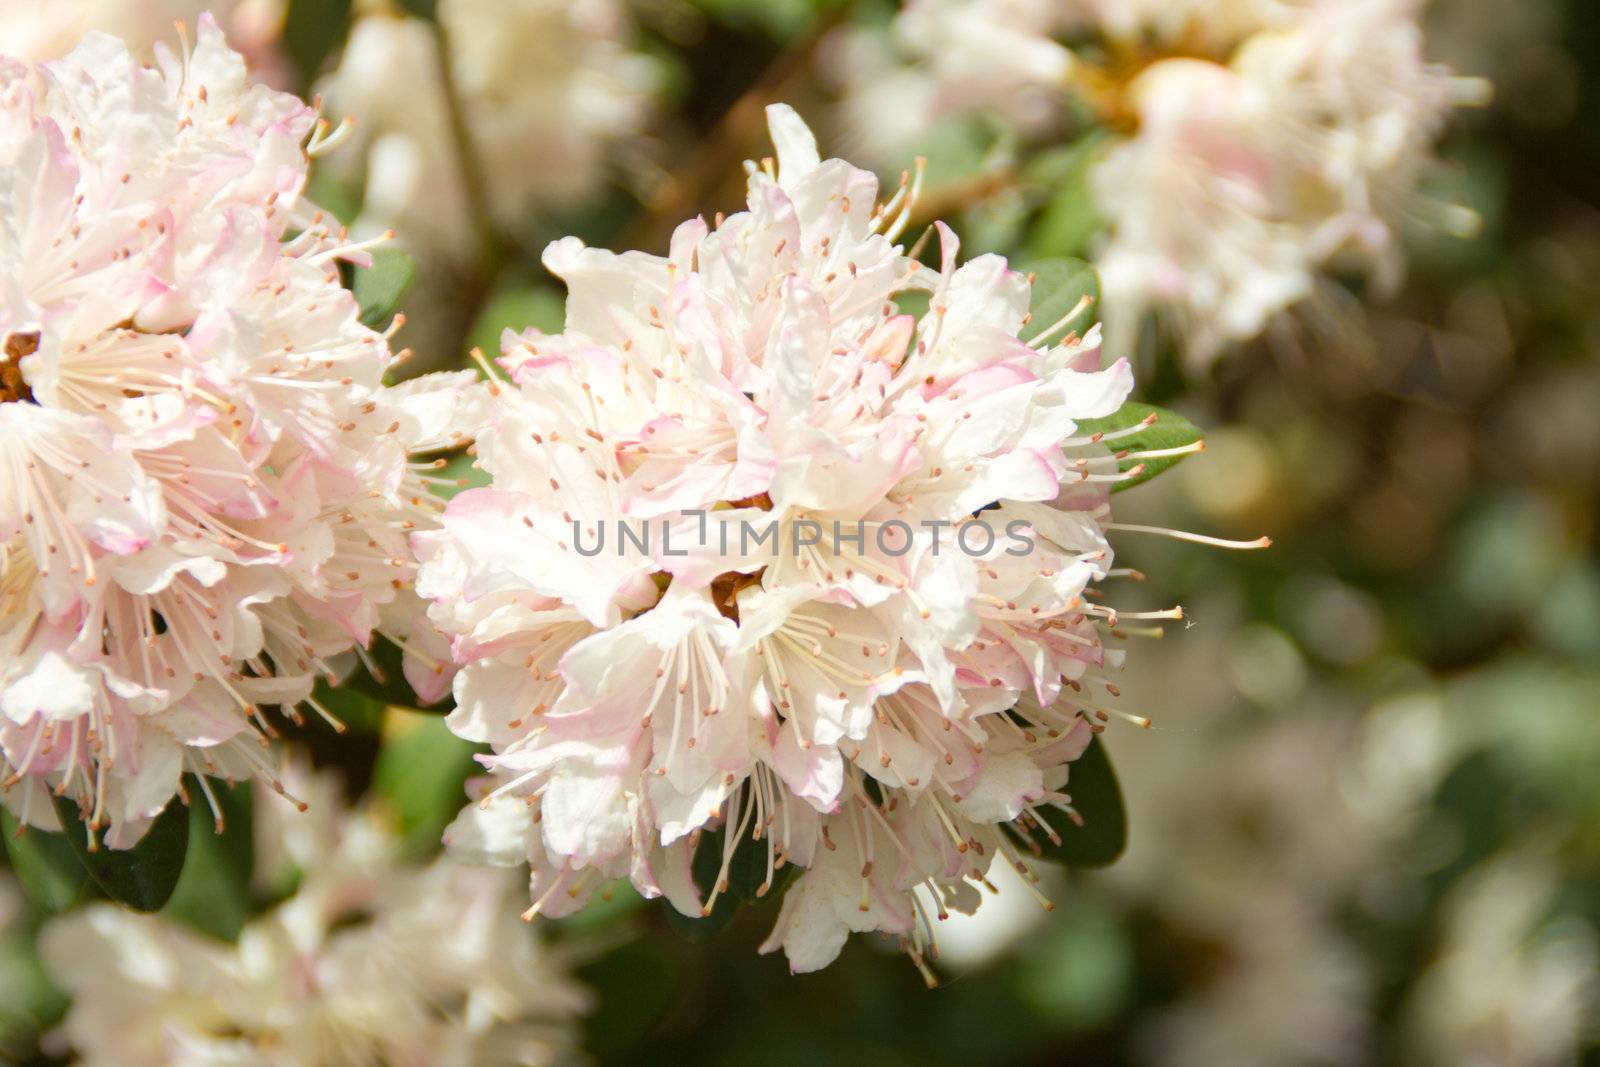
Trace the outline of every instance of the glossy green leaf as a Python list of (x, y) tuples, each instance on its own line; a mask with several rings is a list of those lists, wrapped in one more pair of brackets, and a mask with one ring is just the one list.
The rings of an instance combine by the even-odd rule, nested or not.
[(654, 939), (625, 940), (598, 957), (587, 957), (576, 969), (576, 977), (595, 994), (593, 1007), (581, 1021), (583, 1050), (597, 1062), (634, 1062), (653, 1058), (639, 1053), (651, 1047), (652, 1035), (680, 998), (684, 988), (684, 963), (669, 945)]
[(1127, 821), (1121, 791), (1109, 758), (1099, 738), (1093, 738), (1081, 757), (1069, 765), (1069, 777), (1065, 790), (1072, 799), (1072, 806), (1082, 820), (1081, 827), (1063, 818), (1051, 822), (1060, 840), (1059, 844), (1053, 843), (1042, 830), (1034, 832), (1033, 839), (1043, 860), (1068, 866), (1089, 868), (1109, 865), (1119, 857), (1126, 847)]
[(469, 330), (467, 348), (479, 348), (492, 359), (500, 352), (503, 331), (507, 329), (519, 332), (531, 326), (545, 333), (560, 333), (565, 323), (565, 305), (563, 296), (552, 287), (532, 285), (520, 285), (497, 289), (484, 304)]
[(465, 782), (476, 769), (474, 746), (451, 733), (441, 717), (390, 710), (385, 720), (383, 744), (373, 770), (373, 788), (394, 815), (410, 847), (424, 854), (438, 848), (443, 830), (466, 803)]
[[(1078, 434), (1109, 433), (1130, 428), (1154, 416), (1154, 421), (1137, 432), (1107, 443), (1117, 454), (1163, 451), (1191, 446), (1202, 439), (1202, 431), (1183, 416), (1169, 410), (1146, 404), (1128, 401), (1113, 415), (1106, 418), (1079, 420)], [(1141, 464), (1144, 468), (1136, 477), (1113, 485), (1111, 492), (1122, 491), (1154, 478), (1185, 458), (1185, 454), (1152, 458), (1123, 458), (1119, 464), (1121, 470), (1128, 471)]]
[(159, 910), (172, 895), (182, 872), (188, 844), (190, 817), (184, 805), (174, 798), (154, 821), (140, 841), (132, 849), (120, 850), (107, 847), (100, 841), (101, 833), (95, 833), (96, 848), (90, 851), (90, 833), (82, 821), (76, 803), (69, 798), (53, 798), (57, 814), (63, 825), (65, 839), (96, 885), (112, 899), (141, 911)]
[(595, 894), (580, 911), (560, 918), (539, 920), (553, 936), (583, 938), (618, 926), (650, 904), (627, 880), (620, 879), (610, 883)]
[(190, 806), (190, 826), (188, 848), (178, 883), (162, 911), (212, 936), (229, 941), (235, 940), (251, 912), (250, 883), (253, 867), (254, 849), (250, 784), (242, 783), (231, 787), (219, 782), (210, 782), (223, 821), (220, 834), (211, 807), (197, 794)]
[(4, 839), (4, 847), (14, 873), (28, 899), (41, 910), (50, 913), (63, 911), (94, 893), (93, 882), (68, 843), (61, 834), (30, 828), (23, 830), (14, 815), (0, 807), (0, 834)]
[[(1082, 337), (1097, 320), (1099, 293), (1098, 277), (1090, 265), (1078, 259), (1041, 259), (1017, 264), (1016, 269), (1034, 275), (1030, 307), (1031, 321), (1019, 334), (1023, 340), (1031, 343), (1048, 331), (1049, 341), (1058, 342), (1072, 331)], [(1090, 303), (1067, 322), (1061, 322), (1066, 316), (1071, 315), (1086, 296)]]
[(1104, 225), (1090, 187), (1090, 177), (1103, 151), (1103, 139), (1092, 136), (1054, 152), (1042, 154), (1031, 163), (1026, 176), (1030, 183), (1045, 186), (1049, 191), (1048, 198), (1033, 227), (1028, 244), (1029, 251), (1035, 256), (1078, 256), (1084, 254)]
[[(380, 705), (402, 707), (432, 714), (446, 714), (454, 705), (448, 693), (438, 703), (424, 707), (404, 675), (403, 654), (399, 647), (385, 638), (375, 637), (366, 659), (340, 685)], [(330, 706), (330, 710), (339, 715), (339, 709)]]
[(920, 289), (908, 289), (896, 293), (892, 299), (899, 314), (907, 314), (920, 321), (927, 312), (930, 305), (931, 295), (928, 291)]
[(352, 283), (352, 291), (360, 308), (361, 322), (371, 328), (381, 329), (391, 321), (405, 295), (415, 280), (417, 269), (415, 261), (405, 252), (391, 248), (380, 248), (372, 253), (372, 266), (355, 270)]
[(304, 198), (346, 225), (351, 224), (359, 216), (364, 200), (364, 190), (354, 175), (329, 168), (313, 168), (308, 177)]
[[(348, 685), (331, 685), (319, 677), (313, 692), (314, 698), (336, 718), (347, 731), (360, 735), (375, 735), (380, 731), (387, 702), (379, 700)], [(309, 724), (325, 726), (320, 717), (308, 716)]]
[(434, 493), (447, 501), (467, 489), (485, 487), (491, 482), (487, 472), (477, 465), (475, 457), (463, 451), (449, 457), (443, 467), (433, 473), (441, 481), (433, 486)]
[[(698, 918), (684, 915), (669, 903), (662, 903), (669, 926), (689, 940), (698, 941), (709, 939), (727, 926), (742, 907), (766, 900), (778, 900), (798, 870), (791, 864), (774, 871), (772, 883), (764, 893), (768, 842), (745, 838), (739, 842), (728, 865), (728, 887), (718, 894), (709, 915)], [(693, 876), (703, 899), (709, 899), (716, 886), (723, 862), (724, 829), (702, 834), (693, 859)]]

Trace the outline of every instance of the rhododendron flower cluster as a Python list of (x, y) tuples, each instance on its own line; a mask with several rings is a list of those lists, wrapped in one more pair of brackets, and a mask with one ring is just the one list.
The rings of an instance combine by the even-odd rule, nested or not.
[(1060, 114), (1062, 97), (1075, 66), (1072, 51), (1051, 37), (1063, 24), (1063, 5), (1056, 0), (907, 0), (883, 34), (874, 30), (841, 32), (833, 42), (828, 60), (847, 93), (843, 102), (844, 126), (869, 160), (896, 161), (922, 140), (941, 119), (982, 111), (1000, 116), (1026, 131), (1045, 131)]
[[(45, 788), (76, 799), (86, 821), (117, 848), (131, 844), (179, 788), (181, 774), (265, 775), (263, 704), (293, 709), (387, 618), (402, 642), (416, 624), (406, 535), (435, 513), (421, 471), (406, 454), (462, 443), (459, 425), (474, 395), (463, 374), (384, 387), (393, 356), (384, 335), (365, 327), (339, 277), (339, 262), (362, 254), (301, 198), (310, 152), (328, 145), (327, 128), (300, 99), (249, 83), (243, 63), (208, 16), (180, 55), (161, 48), (155, 67), (140, 65), (117, 39), (91, 33), (68, 57), (32, 67), (0, 59), (0, 650), (0, 754), (5, 802), (25, 822), (49, 828), (58, 822)], [(438, 692), (449, 678), (438, 658), (413, 660), (418, 687)]]
[(1487, 85), (1426, 62), (1417, 0), (1229, 0), (1219, 3), (1108, 3), (1103, 0), (908, 0), (893, 26), (897, 49), (920, 62), (910, 68), (885, 59), (883, 43), (869, 36), (848, 41), (845, 53), (868, 60), (844, 64), (851, 87), (845, 110), (862, 129), (897, 131), (908, 144), (942, 117), (988, 111), (1037, 134), (1059, 121), (1072, 100), (1085, 104), (1119, 137), (1094, 165), (1090, 184), (1109, 231), (1098, 252), (1112, 350), (1125, 349), (1146, 311), (1170, 315), (1185, 330), (1186, 358), (1203, 365), (1227, 343), (1254, 338), (1281, 312), (1316, 294), (1327, 269), (1352, 266), (1370, 275), (1380, 291), (1397, 285), (1402, 271), (1402, 228), (1409, 223), (1469, 234), (1477, 221), (1465, 208), (1433, 201), (1421, 189), (1435, 162), (1432, 150), (1454, 106), (1484, 100)]
[(572, 1018), (587, 1007), (587, 993), (566, 976), (561, 958), (518, 921), (510, 900), (520, 889), (507, 872), (463, 865), (443, 857), (424, 867), (404, 862), (397, 837), (375, 811), (345, 809), (336, 780), (294, 772), (289, 785), (315, 802), (308, 815), (263, 795), (255, 806), (257, 878), (265, 885), (286, 877), (299, 880), (294, 895), (245, 925), (234, 945), (204, 936), (163, 915), (143, 915), (100, 903), (50, 922), (41, 933), (41, 953), (54, 978), (75, 998), (61, 1030), (84, 1067), (165, 1067), (172, 1064), (270, 1064), (274, 1067), (337, 1067), (380, 1063), (403, 1067), (533, 1067), (570, 1061), (575, 1040)]
[[(778, 157), (750, 167), (747, 211), (679, 226), (666, 257), (590, 249), (572, 237), (550, 245), (544, 262), (569, 285), (565, 333), (507, 333), (500, 362), (506, 374), (476, 448), (493, 485), (455, 496), (437, 529), (412, 535), (432, 620), (451, 637), (460, 664), (451, 729), (492, 746), (491, 772), (446, 837), (453, 848), (498, 862), (532, 862), (532, 914), (565, 915), (616, 876), (696, 917), (712, 910), (736, 867), (756, 871), (761, 895), (797, 868), (767, 948), (783, 947), (796, 971), (826, 966), (853, 930), (899, 937), (920, 964), (937, 915), (975, 908), (992, 862), (1031, 874), (1027, 854), (1075, 818), (1068, 770), (1107, 714), (1120, 654), (1102, 643), (1112, 612), (1092, 586), (1113, 573), (1108, 489), (1128, 477), (1104, 435), (1078, 431), (1078, 422), (1117, 413), (1133, 382), (1125, 361), (1101, 368), (1096, 333), (1069, 332), (1083, 304), (1056, 323), (1030, 321), (1030, 279), (991, 254), (957, 266), (957, 237), (940, 225), (941, 265), (923, 267), (896, 242), (915, 194), (908, 181), (879, 205), (877, 179), (839, 159), (821, 160), (813, 136), (793, 111), (778, 105), (767, 112)], [(696, 884), (695, 854), (714, 858), (715, 878)]]
[(1402, 225), (1419, 222), (1469, 234), (1477, 221), (1465, 208), (1432, 201), (1421, 191), (1436, 142), (1453, 107), (1483, 99), (1483, 84), (1426, 64), (1414, 3), (1409, 0), (1360, 0), (1308, 5), (1289, 26), (1257, 32), (1241, 42), (1226, 65), (1195, 59), (1169, 59), (1150, 65), (1128, 89), (1140, 125), (1137, 135), (1112, 151), (1094, 177), (1097, 199), (1114, 222), (1112, 238), (1099, 259), (1108, 300), (1129, 324), (1147, 308), (1171, 308), (1188, 330), (1190, 361), (1207, 361), (1225, 343), (1255, 337), (1277, 313), (1315, 294), (1322, 268), (1345, 265), (1365, 269), (1379, 290), (1392, 290), (1402, 278)]

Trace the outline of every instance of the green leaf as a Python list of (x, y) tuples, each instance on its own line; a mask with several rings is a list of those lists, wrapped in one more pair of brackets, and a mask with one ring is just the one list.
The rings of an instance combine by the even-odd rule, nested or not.
[(1089, 868), (1109, 865), (1119, 857), (1126, 847), (1127, 823), (1122, 796), (1112, 765), (1100, 739), (1096, 736), (1080, 758), (1069, 765), (1069, 778), (1065, 789), (1072, 799), (1072, 805), (1083, 821), (1081, 827), (1065, 819), (1053, 822), (1052, 827), (1060, 837), (1060, 844), (1055, 844), (1040, 830), (1032, 835), (1041, 859), (1072, 867)]
[[(1201, 430), (1180, 414), (1150, 405), (1128, 401), (1114, 414), (1105, 418), (1079, 420), (1078, 434), (1108, 433), (1130, 428), (1154, 416), (1154, 422), (1138, 432), (1119, 438), (1106, 444), (1118, 454), (1169, 450), (1193, 445), (1203, 439)], [(1185, 454), (1144, 459), (1125, 458), (1118, 464), (1121, 470), (1128, 471), (1142, 463), (1144, 468), (1138, 476), (1113, 485), (1111, 492), (1122, 491), (1154, 478), (1185, 458)]]
[(1085, 893), (1075, 898), (1072, 907), (1021, 948), (1020, 957), (1011, 978), (1011, 993), (1059, 1031), (1082, 1034), (1102, 1026), (1127, 1007), (1133, 995), (1136, 973), (1132, 932), (1098, 895)]
[(840, 0), (691, 0), (691, 5), (711, 17), (740, 30), (764, 33), (776, 40), (789, 41), (814, 28), (820, 15), (839, 5)]
[(452, 734), (439, 716), (403, 712), (391, 707), (385, 719), (383, 744), (373, 769), (373, 788), (396, 818), (410, 848), (424, 855), (436, 849), (445, 828), (466, 803), (465, 781), (478, 768), (473, 758), (476, 748)]
[(17, 819), (7, 810), (0, 808), (0, 833), (13, 870), (25, 894), (36, 907), (48, 913), (59, 913), (93, 894), (93, 883), (68, 843), (61, 834), (31, 828), (23, 830)]
[(436, 18), (437, 12), (437, 0), (400, 0), (400, 4), (408, 13), (421, 18), (432, 20)]
[(492, 358), (501, 351), (501, 334), (507, 328), (520, 332), (529, 326), (547, 333), (560, 333), (564, 326), (565, 316), (564, 299), (560, 293), (549, 287), (528, 285), (499, 289), (486, 301), (469, 331), (467, 349), (478, 348)]
[(927, 290), (917, 289), (908, 289), (896, 293), (892, 299), (898, 314), (909, 315), (919, 321), (927, 314), (931, 300), (931, 295)]
[(989, 164), (994, 138), (983, 122), (974, 118), (941, 122), (915, 143), (904, 157), (907, 164), (919, 156), (926, 160), (924, 188), (938, 190), (975, 177)]
[(645, 1060), (640, 1050), (652, 1048), (652, 1039), (659, 1040), (658, 1028), (685, 991), (684, 960), (660, 939), (627, 939), (596, 958), (591, 952), (580, 953), (575, 977), (595, 993), (593, 1009), (581, 1020), (583, 1051), (597, 1062), (633, 1062)]
[(199, 796), (190, 805), (189, 846), (176, 887), (162, 912), (214, 937), (229, 941), (236, 940), (251, 911), (250, 884), (254, 860), (251, 794), (248, 782), (229, 787), (221, 783), (211, 783), (223, 821), (222, 832), (218, 833), (211, 807)]
[(5, 993), (0, 999), (0, 1064), (57, 1062), (25, 1057), (26, 1051), (35, 1050), (39, 1036), (60, 1021), (70, 1003), (68, 997), (53, 984), (39, 956), (36, 923), (19, 922), (0, 932), (0, 989)]
[(442, 482), (433, 484), (434, 494), (447, 501), (467, 489), (486, 487), (491, 482), (488, 473), (476, 465), (476, 458), (463, 451), (448, 458), (446, 465), (432, 473)]
[[(1021, 332), (1021, 339), (1030, 343), (1048, 331), (1050, 340), (1054, 342), (1074, 331), (1082, 337), (1097, 319), (1099, 296), (1098, 278), (1093, 268), (1084, 261), (1075, 259), (1041, 259), (1018, 264), (1015, 269), (1033, 274), (1034, 280), (1030, 302), (1031, 321)], [(1068, 323), (1059, 325), (1064, 317), (1072, 313), (1084, 297), (1089, 298), (1090, 304)]]
[(411, 256), (397, 249), (383, 248), (372, 252), (373, 266), (355, 270), (352, 285), (352, 291), (361, 310), (360, 318), (362, 323), (373, 329), (381, 329), (389, 323), (416, 277), (417, 267)]
[[(346, 688), (383, 706), (396, 706), (430, 714), (446, 714), (454, 705), (448, 693), (437, 703), (425, 709), (403, 673), (403, 651), (392, 642), (377, 635), (368, 651), (368, 659), (375, 670), (369, 669), (366, 660), (341, 683), (341, 688)], [(339, 708), (329, 707), (339, 715)]]
[(1084, 253), (1104, 225), (1090, 187), (1090, 177), (1103, 149), (1104, 138), (1092, 135), (1057, 151), (1042, 154), (1031, 163), (1025, 176), (1030, 183), (1045, 186), (1050, 190), (1049, 197), (1032, 229), (1028, 245), (1029, 252), (1036, 256), (1077, 256)]
[(329, 168), (313, 168), (308, 177), (304, 198), (332, 215), (342, 223), (347, 225), (353, 222), (359, 215), (364, 202), (364, 190), (354, 176), (337, 172)]
[(298, 67), (305, 85), (309, 85), (322, 71), (324, 63), (343, 41), (348, 30), (352, 0), (290, 0), (284, 19), (281, 40), (284, 49)]
[[(668, 925), (685, 938), (695, 942), (707, 940), (724, 929), (742, 907), (766, 900), (778, 900), (798, 870), (792, 863), (774, 871), (772, 883), (764, 894), (761, 889), (766, 879), (767, 843), (746, 837), (738, 842), (728, 866), (728, 887), (718, 894), (710, 914), (699, 918), (684, 915), (668, 902), (662, 902)], [(702, 833), (693, 861), (693, 876), (703, 899), (708, 899), (716, 886), (722, 865), (725, 829)]]
[[(348, 684), (331, 686), (323, 678), (318, 678), (313, 694), (314, 698), (332, 713), (344, 726), (358, 734), (375, 735), (380, 732), (387, 703), (360, 691)], [(321, 721), (319, 717), (309, 720), (314, 723)]]
[(182, 804), (173, 799), (154, 821), (144, 836), (133, 848), (125, 850), (111, 849), (99, 842), (100, 834), (95, 832), (96, 849), (89, 850), (90, 832), (81, 819), (76, 803), (66, 797), (53, 797), (55, 808), (64, 829), (64, 836), (80, 863), (100, 889), (112, 899), (140, 911), (157, 911), (170, 898), (181, 874), (187, 849), (189, 833), (189, 814)]
[(649, 904), (626, 879), (620, 879), (602, 888), (580, 911), (564, 917), (553, 919), (542, 918), (540, 922), (553, 935), (560, 938), (584, 938), (626, 922), (634, 914)]

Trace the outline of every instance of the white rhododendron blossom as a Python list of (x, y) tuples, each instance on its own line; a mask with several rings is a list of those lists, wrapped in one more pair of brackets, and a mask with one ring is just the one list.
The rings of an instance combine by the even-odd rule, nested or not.
[[(836, 51), (827, 58), (850, 90), (842, 104), (849, 136), (870, 159), (899, 160), (943, 118), (980, 111), (995, 113), (1025, 129), (1045, 129), (1057, 118), (1073, 67), (1073, 53), (1051, 38), (1063, 21), (1059, 0), (913, 0), (905, 4), (892, 23), (888, 37), (878, 33), (845, 32), (833, 42)], [(914, 66), (899, 63), (901, 55), (915, 58)]]
[(1154, 59), (1188, 56), (1221, 61), (1254, 33), (1291, 24), (1319, 3), (1337, 4), (1342, 0), (903, 0), (886, 33), (874, 29), (842, 31), (832, 42), (832, 72), (847, 91), (843, 102), (846, 124), (873, 157), (897, 160), (943, 119), (976, 114), (995, 116), (1039, 134), (1061, 122), (1073, 93), (1101, 93)]
[[(32, 67), (0, 59), (0, 617), (0, 797), (25, 822), (51, 829), (59, 824), (46, 790), (71, 797), (112, 847), (130, 846), (179, 788), (181, 774), (270, 775), (261, 705), (280, 705), (293, 716), (318, 676), (337, 673), (331, 659), (367, 642), (386, 616), (415, 626), (407, 533), (438, 510), (407, 453), (459, 444), (475, 390), (470, 375), (440, 376), (391, 390), (381, 380), (394, 359), (384, 336), (362, 325), (352, 296), (339, 285), (339, 260), (363, 255), (301, 198), (310, 151), (325, 146), (326, 127), (300, 99), (253, 84), (209, 16), (179, 55), (160, 47), (154, 68), (139, 63), (116, 38), (92, 33), (66, 58)], [(443, 661), (414, 658), (411, 673), (423, 693), (448, 688)]]
[(1323, 267), (1346, 265), (1367, 270), (1381, 291), (1397, 286), (1402, 272), (1402, 223), (1416, 219), (1468, 233), (1476, 221), (1467, 210), (1429, 201), (1419, 190), (1435, 143), (1453, 106), (1479, 98), (1483, 86), (1426, 64), (1414, 4), (1390, 0), (1309, 5), (1291, 27), (1252, 35), (1225, 66), (1199, 60), (1170, 59), (1148, 66), (1128, 90), (1140, 117), (1137, 134), (1112, 150), (1094, 177), (1097, 198), (1113, 222), (1112, 239), (1100, 256), (1109, 314), (1131, 325), (1145, 308), (1171, 308), (1189, 329), (1191, 360), (1209, 360), (1223, 343), (1255, 337), (1273, 316), (1313, 293)]
[[(1090, 183), (1109, 232), (1096, 258), (1103, 275), (1111, 349), (1124, 350), (1147, 310), (1172, 315), (1184, 329), (1189, 360), (1205, 364), (1226, 344), (1257, 336), (1275, 316), (1315, 293), (1325, 269), (1351, 267), (1368, 273), (1381, 291), (1397, 284), (1403, 267), (1401, 226), (1418, 223), (1466, 233), (1477, 223), (1469, 210), (1429, 200), (1420, 187), (1434, 165), (1433, 148), (1454, 106), (1483, 101), (1486, 85), (1427, 62), (1417, 0), (1231, 0), (1221, 4), (1071, 2), (1038, 5), (1010, 0), (909, 0), (893, 25), (895, 43), (916, 65), (852, 64), (846, 115), (892, 115), (906, 145), (940, 118), (986, 111), (1037, 131), (1041, 99), (1060, 117), (1073, 99), (1085, 102), (1121, 135), (1094, 167)], [(1098, 43), (1070, 52), (1055, 40), (1087, 35)], [(847, 50), (871, 55), (872, 46), (854, 39)], [(974, 79), (972, 71), (1004, 73)]]
[[(977, 906), (990, 863), (1012, 864), (1032, 879), (1026, 855), (1074, 819), (1068, 770), (1098, 728), (1121, 654), (1101, 644), (1111, 612), (1092, 587), (1112, 573), (1108, 489), (1126, 477), (1109, 447), (1076, 423), (1116, 413), (1133, 384), (1125, 361), (1101, 368), (1096, 334), (1067, 333), (1071, 320), (1030, 324), (1030, 279), (990, 254), (957, 267), (957, 238), (941, 225), (942, 266), (921, 267), (894, 240), (910, 215), (908, 185), (878, 207), (876, 178), (838, 159), (820, 160), (812, 134), (789, 107), (767, 112), (778, 158), (750, 168), (747, 212), (679, 226), (667, 257), (597, 250), (569, 237), (548, 247), (545, 263), (569, 285), (565, 333), (507, 333), (501, 363), (509, 374), (476, 447), (493, 485), (454, 497), (438, 530), (417, 533), (418, 588), (461, 662), (451, 729), (492, 746), (491, 772), (446, 837), (454, 849), (498, 863), (532, 862), (533, 915), (571, 913), (605, 880), (624, 876), (693, 917), (709, 912), (737, 870), (758, 896), (798, 867), (767, 948), (783, 947), (796, 971), (826, 966), (854, 930), (897, 936), (921, 963), (936, 916)], [(926, 314), (902, 314), (897, 296), (926, 293)], [(716, 874), (697, 885), (690, 866), (696, 849)]]
[(234, 945), (212, 939), (162, 915), (139, 914), (105, 904), (92, 905), (46, 925), (40, 949), (54, 980), (74, 998), (61, 1031), (81, 1067), (165, 1067), (174, 1063), (326, 1067), (381, 1063), (395, 1067), (532, 1067), (570, 1061), (575, 1040), (573, 1017), (588, 1007), (588, 995), (565, 975), (563, 961), (515, 917), (520, 880), (503, 871), (464, 865), (445, 857), (423, 867), (403, 863), (397, 838), (374, 813), (342, 810), (335, 781), (289, 776), (317, 802), (304, 814), (263, 795), (256, 807), (257, 876), (300, 872), (295, 895), (245, 925)]
[[(629, 48), (631, 25), (623, 4), (612, 0), (440, 0), (437, 13), (449, 47), (449, 71), (490, 212), (497, 224), (520, 229), (530, 208), (574, 203), (600, 186), (608, 148), (642, 129), (658, 79), (656, 63)], [(435, 33), (425, 20), (380, 9), (355, 21), (338, 68), (318, 85), (332, 113), (354, 117), (359, 151), (344, 152), (331, 166), (365, 169), (363, 222), (379, 228), (391, 226), (417, 250), (461, 259), (477, 253), (469, 185), (451, 127), (452, 120)]]

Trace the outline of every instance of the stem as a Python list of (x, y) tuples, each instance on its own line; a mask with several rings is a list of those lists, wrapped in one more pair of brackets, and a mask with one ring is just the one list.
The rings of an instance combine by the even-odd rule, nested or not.
[(907, 229), (912, 231), (965, 210), (1017, 185), (1020, 179), (1014, 167), (1007, 166), (990, 169), (928, 191), (918, 199)]
[(437, 17), (429, 20), (440, 70), (441, 84), (456, 159), (467, 198), (470, 220), (479, 249), (480, 273), (486, 277), (492, 276), (500, 261), (502, 250), (496, 232), (480, 159), (473, 143), (456, 83), (448, 32), (441, 19)]

